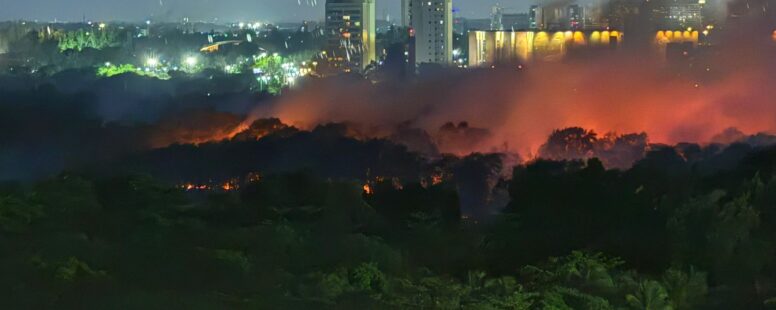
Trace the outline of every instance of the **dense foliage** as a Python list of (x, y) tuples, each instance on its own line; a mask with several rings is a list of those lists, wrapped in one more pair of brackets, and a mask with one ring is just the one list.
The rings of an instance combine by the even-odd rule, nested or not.
[(0, 302), (4, 308), (183, 308), (206, 309), (238, 308), (305, 309), (313, 308), (352, 309), (378, 308), (467, 309), (752, 309), (770, 307), (776, 295), (774, 255), (776, 184), (773, 180), (774, 149), (752, 150), (730, 169), (709, 173), (697, 163), (691, 164), (672, 149), (653, 150), (629, 171), (605, 170), (599, 161), (538, 161), (516, 168), (510, 186), (511, 202), (505, 211), (482, 221), (462, 219), (458, 194), (453, 183), (394, 185), (389, 179), (378, 183), (366, 194), (360, 184), (327, 180), (303, 172), (265, 176), (231, 192), (186, 192), (141, 175), (93, 177), (68, 173), (30, 185), (7, 184), (0, 188), (0, 247), (5, 249), (0, 257)]
[(100, 28), (99, 30), (95, 31), (91, 29), (80, 29), (72, 31), (63, 31), (56, 36), (58, 40), (58, 46), (60, 51), (67, 51), (74, 50), (79, 52), (88, 49), (94, 49), (99, 50), (110, 47), (115, 47), (120, 45), (122, 32), (116, 29), (111, 28), (107, 29)]
[(287, 83), (285, 80), (284, 67), (283, 69), (284, 59), (280, 56), (276, 54), (274, 55), (262, 55), (256, 59), (253, 68), (258, 74), (257, 78), (262, 89), (267, 91), (272, 94), (279, 94), (283, 88)]

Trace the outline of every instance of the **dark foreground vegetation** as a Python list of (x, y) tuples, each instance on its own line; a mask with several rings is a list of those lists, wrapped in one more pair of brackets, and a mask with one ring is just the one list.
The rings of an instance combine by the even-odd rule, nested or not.
[(692, 151), (658, 147), (627, 171), (605, 170), (600, 161), (539, 161), (517, 167), (508, 186), (511, 200), (504, 212), (476, 220), (462, 217), (455, 185), (445, 182), (434, 185), (377, 183), (366, 194), (361, 184), (333, 181), (302, 172), (264, 176), (234, 192), (187, 192), (142, 175), (96, 177), (69, 173), (32, 184), (5, 183), (0, 191), (0, 309), (314, 309), (758, 309), (776, 306), (776, 261), (774, 257), (776, 210), (776, 150), (735, 144), (717, 156), (695, 161)]

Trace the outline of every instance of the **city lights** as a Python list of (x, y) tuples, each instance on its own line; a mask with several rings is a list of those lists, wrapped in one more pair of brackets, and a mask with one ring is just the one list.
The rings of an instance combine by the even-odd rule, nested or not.
[(190, 67), (193, 67), (197, 65), (198, 61), (197, 57), (191, 56), (187, 56), (184, 61), (185, 61), (185, 64)]
[(776, 0), (618, 0), (614, 1), (418, 0), (235, 0), (229, 1), (11, 0), (0, 8), (0, 288), (0, 309), (180, 309), (639, 309), (662, 310), (725, 309), (776, 309), (776, 78)]

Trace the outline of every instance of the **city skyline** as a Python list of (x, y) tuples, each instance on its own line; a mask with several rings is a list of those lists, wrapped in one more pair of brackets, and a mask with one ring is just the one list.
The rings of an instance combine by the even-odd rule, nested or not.
[[(194, 20), (227, 22), (238, 21), (295, 22), (305, 20), (323, 20), (326, 0), (228, 0), (217, 2), (210, 0), (141, 0), (132, 2), (116, 0), (33, 0), (26, 1), (12, 0), (0, 0), (0, 6), (5, 7), (0, 13), (0, 20), (6, 20), (71, 21), (91, 20), (114, 21), (140, 21), (148, 19), (169, 22), (188, 17)], [(461, 16), (468, 18), (488, 18), (492, 7), (497, 4), (518, 11), (527, 11), (532, 1), (526, 0), (454, 0), (453, 4)], [(401, 0), (377, 0), (377, 18), (381, 20), (388, 18), (397, 23), (401, 23), (400, 6)]]

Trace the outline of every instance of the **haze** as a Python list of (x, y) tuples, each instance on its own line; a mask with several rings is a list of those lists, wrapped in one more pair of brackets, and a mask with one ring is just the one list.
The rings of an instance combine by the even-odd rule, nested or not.
[[(38, 20), (80, 21), (84, 18), (92, 20), (107, 20), (138, 21), (150, 18), (165, 21), (171, 21), (186, 17), (203, 20), (213, 20), (217, 17), (219, 21), (252, 20), (256, 19), (274, 22), (283, 21), (322, 20), (325, 0), (225, 0), (221, 1), (207, 0), (139, 0), (135, 1), (117, 0), (0, 0), (0, 20), (17, 20), (21, 19)], [(460, 0), (453, 2), (464, 17), (487, 17), (491, 7), (497, 3), (521, 11), (526, 11), (530, 1), (526, 0)], [(378, 0), (378, 15), (383, 19), (388, 15), (396, 21), (399, 17), (399, 0)]]

